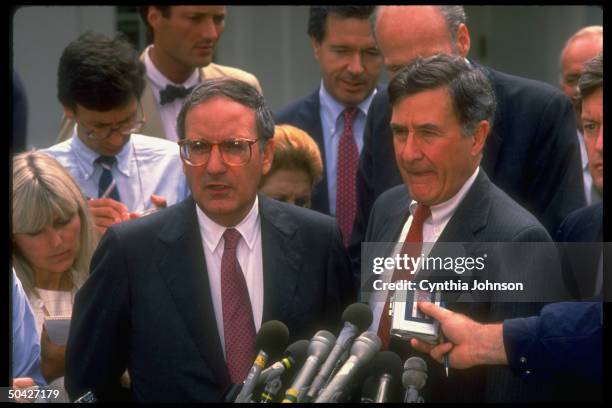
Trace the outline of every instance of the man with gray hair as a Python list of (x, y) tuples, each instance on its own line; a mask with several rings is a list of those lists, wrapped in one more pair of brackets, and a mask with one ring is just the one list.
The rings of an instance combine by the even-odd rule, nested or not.
[(127, 368), (131, 378), (133, 398), (138, 401), (222, 401), (225, 387), (243, 382), (256, 356), (255, 335), (263, 322), (279, 319), (288, 326), (292, 339), (310, 338), (318, 329), (339, 325), (341, 312), (354, 296), (348, 258), (343, 246), (338, 226), (333, 218), (306, 209), (276, 201), (257, 194), (259, 179), (270, 170), (274, 147), (272, 114), (260, 93), (246, 82), (227, 77), (202, 81), (187, 98), (178, 118), (180, 153), (191, 194), (186, 200), (159, 213), (109, 228), (91, 262), (91, 276), (76, 296), (67, 350), (66, 385), (72, 399), (91, 389), (100, 400), (118, 400), (117, 385), (120, 374)]
[[(552, 86), (540, 82), (508, 75), (482, 66), (492, 84), (497, 101), (496, 117), (483, 151), (482, 167), (495, 184), (539, 219), (551, 235), (569, 212), (584, 205), (579, 150), (575, 135), (575, 119), (571, 102)], [(463, 6), (380, 6), (372, 19), (375, 23), (374, 33), (386, 67), (391, 76), (420, 56), (424, 58), (441, 52), (466, 58), (470, 49), (470, 38)], [(388, 93), (383, 91), (375, 96), (369, 111), (364, 136), (364, 144), (357, 179), (359, 207), (351, 245), (352, 258), (356, 260), (373, 203), (380, 194), (401, 182), (400, 172), (393, 160), (393, 136), (389, 126), (391, 111), (388, 100)]]
[(581, 76), (584, 70), (584, 65), (603, 50), (603, 26), (588, 26), (579, 30), (568, 39), (564, 47), (560, 57), (560, 73), (559, 78), (561, 90), (570, 98), (574, 104), (576, 112), (577, 130), (577, 136), (580, 148), (583, 179), (584, 183), (584, 191), (587, 205), (596, 202), (601, 201), (601, 197), (596, 189), (593, 185), (592, 177), (588, 167), (588, 157), (582, 132), (581, 111), (580, 99), (578, 97), (578, 80)]

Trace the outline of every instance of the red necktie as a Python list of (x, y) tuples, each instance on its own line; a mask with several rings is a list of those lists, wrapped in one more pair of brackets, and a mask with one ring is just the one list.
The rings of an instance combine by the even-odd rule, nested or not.
[[(431, 214), (429, 207), (419, 204), (416, 208), (410, 228), (399, 255), (403, 256), (405, 254), (411, 257), (419, 257), (422, 249), (423, 237), (423, 226), (424, 222)], [(390, 303), (389, 299), (391, 294), (389, 290), (381, 318), (378, 331), (378, 335), (381, 339), (383, 343), (381, 350), (388, 349), (390, 337), (391, 321), (392, 317), (389, 314)], [(392, 279), (392, 283), (399, 279), (410, 280), (414, 278), (415, 274), (411, 274), (410, 271), (404, 270), (400, 271), (396, 269), (393, 274)]]
[(336, 218), (342, 232), (344, 245), (348, 248), (356, 212), (356, 177), (359, 155), (357, 147), (354, 139), (352, 127), (358, 112), (358, 108), (348, 108), (343, 112), (344, 118), (344, 129), (339, 142), (337, 164), (336, 195)]
[(221, 264), (221, 288), (225, 347), (227, 366), (232, 383), (239, 384), (243, 382), (256, 356), (255, 345), (255, 328), (253, 314), (249, 295), (245, 279), (236, 256), (236, 247), (242, 235), (235, 229), (227, 229), (223, 235), (225, 243)]

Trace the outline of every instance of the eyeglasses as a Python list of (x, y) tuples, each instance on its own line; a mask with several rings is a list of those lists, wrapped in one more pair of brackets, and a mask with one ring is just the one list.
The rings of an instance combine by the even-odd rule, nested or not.
[(136, 120), (132, 120), (124, 124), (117, 127), (106, 126), (98, 127), (92, 130), (88, 128), (81, 123), (77, 121), (78, 124), (86, 131), (85, 135), (88, 139), (93, 140), (102, 140), (106, 139), (112, 135), (113, 133), (117, 132), (124, 136), (128, 136), (141, 130), (146, 121), (143, 113), (141, 108), (139, 108), (140, 113), (141, 111), (140, 119)]
[(213, 146), (218, 146), (223, 162), (230, 166), (240, 166), (249, 162), (252, 154), (252, 145), (256, 143), (259, 139), (252, 140), (248, 139), (234, 139), (217, 143), (212, 143), (202, 140), (182, 140), (178, 142), (181, 157), (184, 162), (191, 166), (201, 166), (206, 165), (209, 160)]

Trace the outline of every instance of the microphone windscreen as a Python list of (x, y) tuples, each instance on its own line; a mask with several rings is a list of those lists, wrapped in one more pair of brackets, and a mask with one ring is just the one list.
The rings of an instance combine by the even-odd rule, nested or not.
[(402, 376), (402, 383), (406, 389), (413, 387), (417, 389), (421, 389), (425, 384), (428, 378), (427, 371), (427, 364), (422, 358), (418, 357), (411, 357), (404, 363), (404, 372)]
[(347, 307), (344, 311), (342, 315), (342, 321), (351, 323), (358, 327), (359, 331), (363, 331), (367, 330), (370, 326), (373, 319), (373, 315), (371, 310), (369, 306), (363, 303), (353, 303)]
[(307, 353), (309, 342), (308, 340), (303, 339), (293, 343), (287, 347), (286, 353), (292, 357), (295, 363), (295, 366), (300, 367), (304, 364), (304, 362), (307, 357)]
[(362, 387), (361, 394), (362, 401), (365, 400), (373, 402), (376, 396), (378, 389), (379, 383), (379, 379), (374, 376), (369, 376), (363, 383)]
[(399, 382), (402, 375), (402, 370), (403, 366), (401, 358), (394, 352), (387, 350), (377, 353), (374, 357), (370, 365), (369, 374), (378, 378), (385, 374), (388, 374), (392, 376), (394, 382)]
[(277, 320), (271, 320), (263, 324), (257, 334), (256, 339), (256, 350), (262, 350), (267, 353), (271, 361), (277, 360), (285, 349), (287, 345), (289, 337), (289, 330), (285, 324)]

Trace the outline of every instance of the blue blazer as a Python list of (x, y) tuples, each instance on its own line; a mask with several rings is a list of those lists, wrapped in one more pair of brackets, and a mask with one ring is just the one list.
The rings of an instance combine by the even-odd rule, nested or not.
[[(91, 389), (100, 400), (116, 400), (120, 398), (118, 379), (127, 367), (131, 378), (133, 398), (138, 401), (220, 401), (230, 382), (217, 329), (203, 248), (194, 200), (190, 197), (182, 202), (157, 213), (111, 227), (103, 237), (91, 263), (91, 276), (76, 296), (66, 353), (66, 388), (73, 399)], [(291, 341), (310, 337), (321, 328), (337, 329), (341, 325), (340, 316), (345, 306), (355, 299), (347, 256), (340, 237), (340, 231), (334, 219), (313, 211), (278, 202), (259, 195), (264, 277), (264, 298), (263, 321), (280, 320), (289, 327)]]

